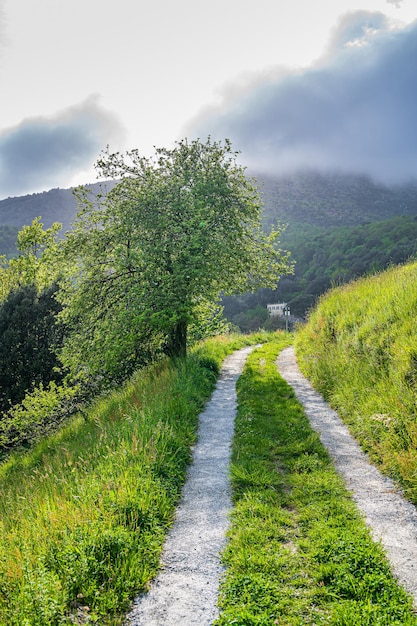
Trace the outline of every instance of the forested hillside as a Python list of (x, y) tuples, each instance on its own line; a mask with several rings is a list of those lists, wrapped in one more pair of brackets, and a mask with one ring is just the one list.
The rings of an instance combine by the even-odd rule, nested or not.
[(48, 227), (54, 222), (57, 221), (63, 224), (64, 228), (68, 228), (75, 218), (77, 204), (71, 189), (61, 189), (57, 188), (46, 192), (27, 195), (19, 197), (11, 197), (0, 201), (0, 226), (11, 225), (20, 228), (24, 225), (29, 225), (35, 217), (41, 216), (44, 224)]
[(355, 278), (385, 269), (389, 266), (402, 263), (415, 256), (417, 247), (417, 216), (400, 216), (388, 220), (371, 222), (358, 226), (329, 229), (311, 230), (306, 229), (297, 234), (292, 226), (282, 237), (282, 244), (290, 250), (296, 262), (294, 277), (283, 278), (275, 296), (286, 302), (292, 300), (295, 313), (302, 314), (304, 305), (310, 306), (317, 297), (333, 285), (346, 283)]
[(355, 278), (384, 269), (393, 264), (403, 263), (414, 256), (416, 252), (417, 220), (417, 185), (390, 187), (375, 183), (366, 176), (307, 173), (292, 176), (271, 178), (258, 176), (259, 181), (263, 180), (264, 222), (266, 228), (275, 227), (277, 223), (286, 224), (286, 229), (280, 239), (283, 248), (290, 251), (295, 264), (295, 275), (282, 278), (277, 290), (262, 290), (254, 294), (224, 298), (225, 314), (230, 321), (246, 332), (262, 326), (271, 327), (274, 321), (267, 320), (265, 307), (268, 302), (288, 302), (293, 315), (301, 318), (313, 306), (319, 296), (333, 285), (345, 283)]
[(246, 332), (262, 326), (267, 319), (266, 304), (270, 302), (289, 302), (292, 314), (296, 316), (304, 316), (307, 310), (313, 306), (319, 296), (332, 286), (346, 283), (355, 278), (385, 269), (391, 265), (399, 264), (415, 257), (417, 249), (417, 216), (403, 216), (381, 221), (377, 221), (353, 227), (320, 228), (309, 225), (300, 228), (291, 224), (281, 237), (281, 243), (284, 248), (291, 251), (292, 258), (296, 261), (294, 275), (282, 277), (277, 290), (263, 290), (238, 297), (224, 297), (223, 302), (227, 318)]
[(264, 220), (267, 226), (274, 225), (277, 221), (290, 224), (309, 224), (326, 228), (341, 226), (352, 226), (369, 222), (389, 219), (398, 216), (417, 214), (417, 184), (390, 187), (374, 182), (367, 176), (340, 174), (321, 174), (312, 171), (288, 176), (267, 177), (262, 175), (257, 176), (258, 181), (263, 183), (262, 188), (265, 211)]
[[(415, 255), (417, 235), (417, 185), (389, 187), (373, 182), (369, 177), (340, 174), (322, 174), (307, 172), (284, 177), (256, 175), (264, 204), (263, 223), (267, 230), (279, 224), (286, 224), (287, 228), (281, 237), (281, 248), (290, 251), (295, 264), (295, 274), (282, 279), (277, 291), (265, 290), (246, 296), (224, 298), (226, 317), (245, 331), (258, 327), (266, 320), (266, 312), (254, 309), (265, 306), (270, 301), (289, 301), (293, 315), (303, 316), (321, 294), (330, 287), (407, 260)], [(13, 253), (17, 230), (40, 215), (46, 228), (56, 221), (63, 224), (62, 233), (67, 230), (76, 218), (77, 204), (71, 189), (54, 189), (47, 192), (0, 201), (0, 253), (9, 255)], [(98, 183), (91, 186), (95, 193), (100, 193)]]
[[(49, 227), (55, 222), (61, 223), (63, 227), (62, 231), (64, 232), (69, 229), (75, 219), (77, 211), (77, 202), (74, 196), (72, 189), (64, 189), (56, 188), (45, 192), (32, 194), (18, 197), (10, 197), (0, 201), (0, 227), (7, 226), (17, 227), (19, 230), (22, 226), (31, 224), (34, 218), (40, 216), (45, 227)], [(106, 189), (110, 189), (113, 185), (107, 182), (103, 188), (100, 183), (95, 183), (87, 186), (95, 193), (99, 193)], [(0, 253), (5, 253), (4, 247), (0, 247)]]
[(19, 230), (17, 226), (4, 225), (0, 227), (0, 253), (9, 257), (14, 255), (16, 252), (16, 245), (17, 235)]
[[(276, 177), (254, 174), (259, 184), (264, 204), (264, 222), (267, 227), (278, 222), (289, 224), (305, 224), (326, 228), (340, 226), (352, 226), (368, 222), (384, 220), (398, 216), (417, 215), (417, 185), (410, 185), (390, 187), (376, 183), (367, 177), (342, 174), (330, 174), (326, 175), (311, 172), (282, 177)], [(20, 227), (31, 223), (34, 218), (40, 215), (45, 226), (49, 227), (55, 221), (62, 223), (64, 232), (75, 219), (77, 205), (71, 189), (61, 189), (57, 188), (46, 192), (17, 197), (8, 198), (0, 201), (0, 226), (9, 225)], [(88, 186), (96, 192), (100, 190), (99, 182)]]

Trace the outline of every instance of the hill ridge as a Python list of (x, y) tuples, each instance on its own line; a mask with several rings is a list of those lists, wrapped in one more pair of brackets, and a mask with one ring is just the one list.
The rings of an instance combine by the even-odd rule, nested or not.
[[(331, 173), (325, 174), (311, 170), (283, 176), (249, 172), (257, 179), (264, 204), (264, 223), (269, 228), (278, 221), (284, 223), (302, 223), (322, 227), (351, 226), (373, 221), (385, 220), (396, 216), (417, 215), (417, 183), (389, 186), (374, 182), (368, 176), (360, 175)], [(0, 226), (7, 225), (21, 227), (40, 215), (47, 228), (56, 220), (62, 223), (64, 231), (68, 229), (75, 218), (77, 210), (77, 203), (73, 193), (73, 187), (64, 189), (55, 188), (42, 192), (7, 198), (0, 201)], [(102, 183), (96, 182), (85, 186), (96, 192), (100, 191)], [(106, 186), (112, 185), (107, 181)]]

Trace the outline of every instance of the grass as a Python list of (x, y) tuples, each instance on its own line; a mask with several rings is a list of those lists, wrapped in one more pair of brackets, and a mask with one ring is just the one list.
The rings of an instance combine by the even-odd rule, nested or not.
[(172, 520), (190, 458), (190, 447), (195, 441), (198, 416), (214, 387), (221, 362), (226, 354), (247, 343), (259, 341), (260, 336), (221, 338), (196, 348), (186, 361), (161, 363), (140, 372), (121, 390), (100, 401), (84, 416), (77, 415), (62, 429), (25, 453), (14, 453), (0, 467), (0, 626), (46, 626), (70, 624), (120, 625), (133, 597), (145, 589), (157, 571), (164, 538)]
[(305, 374), (338, 412), (362, 447), (384, 472), (400, 484), (406, 496), (412, 503), (417, 504), (417, 338), (415, 330), (417, 307), (417, 263), (413, 262), (334, 290), (322, 297), (316, 310), (311, 314), (308, 324), (298, 333), (295, 343), (298, 359)]
[(293, 339), (286, 333), (261, 335), (217, 338), (197, 347), (185, 361), (159, 363), (137, 374), (122, 390), (98, 401), (88, 414), (75, 416), (65, 427), (27, 452), (13, 453), (0, 467), (0, 626), (56, 626), (75, 624), (114, 626), (122, 624), (132, 599), (147, 588), (158, 569), (161, 550), (179, 498), (196, 433), (198, 416), (214, 387), (222, 360), (228, 353), (250, 343), (267, 343), (251, 355), (238, 385), (239, 406), (233, 450), (232, 477), (235, 503), (229, 542), (223, 558), (228, 568), (221, 589), (221, 615), (216, 625), (289, 625), (388, 626), (417, 624), (408, 595), (396, 585), (381, 548), (371, 541), (370, 535), (289, 386), (279, 377), (275, 363), (278, 352)]
[(215, 626), (287, 625), (388, 626), (417, 624), (410, 599), (394, 580), (382, 549), (375, 544), (317, 435), (312, 429), (291, 389), (279, 375), (275, 363), (278, 354), (289, 338), (283, 335), (277, 340), (253, 352), (238, 383), (238, 411), (232, 461), (232, 475), (234, 507), (228, 545), (224, 553), (224, 562), (227, 568), (221, 589), (220, 605), (222, 612)]

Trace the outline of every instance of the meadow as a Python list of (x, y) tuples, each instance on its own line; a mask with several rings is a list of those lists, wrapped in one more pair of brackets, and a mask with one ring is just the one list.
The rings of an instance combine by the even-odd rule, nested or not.
[(28, 451), (14, 452), (0, 467), (0, 625), (5, 626), (38, 626), (85, 623), (98, 624), (120, 624), (131, 601), (138, 592), (144, 591), (157, 570), (165, 534), (171, 523), (191, 454), (190, 449), (195, 440), (199, 413), (213, 390), (221, 362), (226, 354), (241, 346), (260, 339), (254, 335), (210, 341), (194, 350), (186, 360), (164, 361), (141, 371), (121, 389), (100, 400), (88, 412), (73, 417), (66, 426)]
[(161, 550), (179, 499), (196, 435), (199, 415), (214, 388), (224, 356), (246, 344), (263, 343), (250, 356), (238, 384), (238, 406), (231, 469), (233, 504), (229, 541), (223, 557), (226, 568), (220, 591), (221, 614), (215, 626), (332, 624), (338, 626), (417, 625), (417, 618), (409, 596), (397, 585), (381, 547), (374, 542), (326, 452), (290, 388), (277, 373), (276, 357), (293, 340), (303, 371), (349, 425), (356, 438), (378, 464), (401, 484), (409, 500), (417, 503), (417, 433), (415, 409), (417, 377), (417, 343), (414, 330), (417, 296), (415, 289), (417, 264), (409, 264), (337, 289), (322, 297), (307, 324), (293, 335), (284, 332), (220, 337), (204, 342), (191, 351), (186, 359), (165, 359), (136, 373), (124, 387), (101, 398), (89, 409), (70, 418), (62, 428), (28, 450), (14, 451), (0, 466), (0, 626), (50, 626), (84, 624), (115, 626), (122, 624), (133, 597), (147, 589), (158, 570)]
[(297, 357), (304, 373), (341, 416), (363, 448), (384, 472), (400, 484), (407, 498), (417, 504), (417, 335), (416, 331), (417, 299), (417, 263), (413, 262), (405, 265), (393, 267), (385, 272), (353, 282), (346, 286), (334, 289), (322, 296), (307, 325), (298, 332), (295, 341)]
[(317, 434), (311, 427), (291, 388), (277, 372), (276, 361), (279, 352), (289, 342), (286, 334), (251, 353), (238, 384), (238, 404), (231, 471), (234, 501), (228, 545), (224, 553), (226, 572), (221, 588), (220, 605), (222, 612), (215, 624), (219, 626), (279, 625), (284, 626), (322, 625), (347, 626), (395, 626), (417, 624), (410, 599), (396, 584), (381, 547), (373, 541), (367, 528)]

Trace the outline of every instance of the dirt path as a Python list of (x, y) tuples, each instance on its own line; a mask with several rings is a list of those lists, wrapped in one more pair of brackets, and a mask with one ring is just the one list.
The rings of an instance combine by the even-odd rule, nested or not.
[(417, 513), (415, 508), (402, 497), (390, 479), (381, 475), (376, 468), (372, 466), (335, 411), (329, 408), (320, 395), (314, 391), (306, 378), (300, 373), (296, 361), (293, 348), (287, 348), (279, 355), (278, 368), (281, 375), (293, 388), (298, 399), (303, 405), (313, 427), (320, 435), (321, 440), (328, 450), (353, 497), (377, 541), (381, 541), (386, 553), (392, 564), (393, 571), (401, 585), (412, 595), (417, 607)]
[[(231, 504), (229, 476), (230, 452), (236, 409), (236, 395), (235, 386), (247, 356), (253, 348), (245, 348), (228, 357), (224, 363), (221, 376), (211, 399), (200, 418), (199, 437), (193, 453), (193, 459), (173, 526), (166, 542), (162, 558), (163, 567), (150, 591), (137, 599), (126, 621), (126, 626), (210, 626), (218, 615), (217, 605), (219, 581), (223, 570), (220, 560), (220, 553), (224, 546)], [(338, 416), (313, 389), (298, 369), (293, 348), (287, 348), (279, 356), (278, 369), (285, 380), (293, 387), (298, 399), (303, 405), (312, 425), (316, 429), (370, 528), (375, 539), (382, 543), (400, 584), (412, 595), (417, 607), (417, 513), (415, 508), (403, 498), (390, 480), (382, 476), (369, 461)]]
[(236, 352), (225, 360), (220, 378), (210, 401), (200, 416), (199, 435), (193, 454), (193, 460), (183, 492), (183, 497), (176, 514), (176, 519), (166, 542), (162, 558), (163, 567), (149, 593), (137, 599), (126, 623), (130, 626), (210, 626), (218, 615), (217, 605), (219, 580), (223, 570), (220, 561), (220, 553), (224, 546), (231, 506), (229, 472), (231, 442), (233, 435), (236, 410), (236, 383), (248, 355), (254, 347), (249, 347)]

